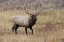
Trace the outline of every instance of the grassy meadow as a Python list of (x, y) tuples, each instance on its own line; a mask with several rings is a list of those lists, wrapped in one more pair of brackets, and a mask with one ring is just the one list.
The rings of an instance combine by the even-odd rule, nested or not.
[(33, 27), (34, 31), (34, 35), (31, 34), (31, 30), (29, 29), (28, 28), (28, 33), (26, 36), (25, 29), (24, 27), (19, 27), (17, 31), (18, 31), (18, 32), (17, 36), (16, 34), (12, 32), (12, 25), (13, 23), (12, 22), (13, 16), (18, 15), (22, 15), (20, 16), (25, 15), (27, 15), (23, 9), (23, 11), (19, 10), (9, 10), (2, 12), (0, 10), (0, 42), (64, 42), (64, 10), (59, 10), (52, 9), (48, 10), (41, 12), (37, 18), (37, 22), (36, 23)]

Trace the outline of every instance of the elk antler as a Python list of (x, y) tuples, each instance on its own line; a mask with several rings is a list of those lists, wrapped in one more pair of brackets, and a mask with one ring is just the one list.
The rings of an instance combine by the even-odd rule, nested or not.
[(25, 5), (24, 4), (24, 9), (26, 13), (32, 15), (32, 14), (27, 12)]
[[(42, 10), (42, 9), (35, 14), (38, 15), (39, 15)], [(40, 9), (42, 5), (41, 4), (40, 2)]]
[(41, 10), (37, 12), (36, 15), (39, 15), (42, 10)]

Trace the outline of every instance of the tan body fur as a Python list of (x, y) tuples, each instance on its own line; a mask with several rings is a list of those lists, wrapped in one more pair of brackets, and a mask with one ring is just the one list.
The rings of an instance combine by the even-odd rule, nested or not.
[(22, 27), (29, 26), (29, 21), (30, 17), (28, 16), (14, 16), (13, 21), (14, 24), (17, 24), (21, 26)]

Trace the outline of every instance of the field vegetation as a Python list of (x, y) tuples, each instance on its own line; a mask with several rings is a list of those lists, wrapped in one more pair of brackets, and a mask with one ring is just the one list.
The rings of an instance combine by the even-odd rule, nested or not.
[[(61, 10), (49, 9), (50, 10), (42, 11), (37, 18), (37, 22), (36, 23), (33, 27), (34, 31), (34, 35), (32, 35), (30, 29), (28, 29), (28, 33), (26, 36), (25, 29), (24, 27), (19, 27), (17, 36), (13, 31), (12, 33), (12, 27), (13, 21), (12, 23), (13, 16), (18, 15), (22, 15), (20, 16), (25, 15), (27, 15), (23, 9), (23, 11), (19, 10), (9, 10), (2, 12), (4, 11), (0, 11), (0, 42), (64, 42), (64, 10)], [(29, 15), (28, 14), (28, 16), (29, 16)]]

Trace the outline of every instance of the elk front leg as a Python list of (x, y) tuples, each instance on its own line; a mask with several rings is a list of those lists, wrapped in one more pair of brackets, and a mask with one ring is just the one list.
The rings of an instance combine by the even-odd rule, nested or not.
[(32, 29), (32, 33), (33, 35), (33, 30), (31, 26), (30, 29), (31, 31)]
[(26, 35), (27, 33), (27, 28), (25, 27)]

